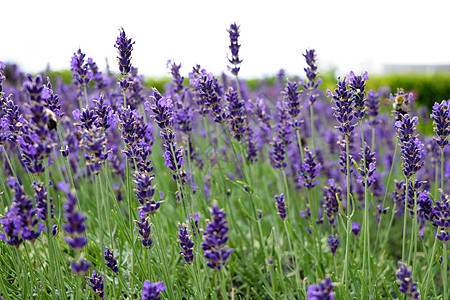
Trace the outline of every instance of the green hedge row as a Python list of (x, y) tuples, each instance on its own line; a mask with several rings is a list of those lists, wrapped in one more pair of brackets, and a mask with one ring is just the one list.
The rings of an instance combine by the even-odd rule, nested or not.
[[(373, 89), (377, 90), (380, 87), (389, 86), (392, 94), (396, 92), (398, 88), (402, 88), (408, 92), (412, 91), (416, 96), (417, 102), (421, 105), (425, 105), (431, 109), (434, 102), (446, 99), (450, 99), (450, 73), (421, 74), (413, 73), (411, 74), (399, 74), (371, 75), (367, 85), (367, 89)], [(322, 89), (334, 89), (336, 84), (336, 73), (332, 70), (319, 75), (323, 80)], [(166, 84), (170, 81), (169, 77), (150, 78), (148, 76), (145, 80), (146, 87), (155, 87), (162, 92)], [(274, 85), (276, 81), (275, 77), (269, 78), (259, 79), (258, 78), (246, 80), (249, 89), (255, 90), (260, 84)], [(64, 71), (51, 71), (51, 77), (62, 76), (64, 81), (68, 84), (71, 80), (71, 72), (66, 70)], [(188, 83), (186, 79), (186, 84)]]

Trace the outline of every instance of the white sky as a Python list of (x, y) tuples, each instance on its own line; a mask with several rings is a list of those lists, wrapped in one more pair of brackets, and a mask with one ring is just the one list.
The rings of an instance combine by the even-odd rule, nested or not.
[(0, 60), (18, 63), (24, 71), (35, 72), (45, 69), (48, 62), (52, 69), (70, 69), (70, 58), (79, 47), (104, 70), (106, 57), (112, 70), (117, 70), (115, 41), (120, 27), (124, 28), (128, 36), (135, 40), (132, 62), (143, 74), (153, 76), (167, 75), (166, 62), (170, 58), (182, 63), (182, 74), (186, 75), (197, 62), (209, 71), (216, 73), (227, 70), (227, 58), (229, 40), (227, 30), (232, 21), (241, 25), (241, 47), (240, 58), (244, 60), (241, 67), (241, 77), (249, 77), (275, 74), (282, 67), (290, 74), (303, 75), (304, 60), (301, 55), (307, 47), (316, 49), (320, 68), (338, 67), (340, 72), (358, 71), (380, 72), (384, 63), (409, 64), (450, 64), (450, 24), (449, 19), (450, 1), (398, 1), (394, 0), (364, 1), (247, 1), (243, 0), (215, 1), (170, 1), (166, 0), (150, 1), (102, 1), (90, 0), (64, 1), (29, 1), (1, 0), (1, 33)]

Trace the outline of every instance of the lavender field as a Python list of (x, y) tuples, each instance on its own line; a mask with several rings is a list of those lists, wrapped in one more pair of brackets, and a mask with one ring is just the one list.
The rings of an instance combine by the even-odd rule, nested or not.
[[(449, 158), (450, 102), (437, 98), (432, 108), (418, 107), (414, 94), (397, 86), (368, 90), (371, 74), (347, 71), (347, 76), (336, 78), (334, 90), (321, 89), (320, 52), (299, 49), (299, 74), (289, 79), (281, 70), (274, 85), (261, 84), (253, 91), (239, 77), (240, 68), (245, 68), (245, 57), (240, 57), (239, 26), (232, 23), (229, 30), (228, 74), (212, 74), (199, 65), (182, 67), (182, 57), (166, 62), (173, 79), (164, 91), (146, 87), (132, 56), (139, 44), (130, 33), (121, 29), (115, 43), (111, 40), (111, 52), (117, 52), (117, 62), (103, 73), (87, 52), (75, 48), (70, 64), (73, 79), (71, 85), (45, 74), (29, 75), (16, 67), (0, 62), (0, 299), (404, 299), (449, 299), (448, 245), (450, 238)], [(427, 136), (417, 128), (419, 123), (434, 127), (434, 134)]]

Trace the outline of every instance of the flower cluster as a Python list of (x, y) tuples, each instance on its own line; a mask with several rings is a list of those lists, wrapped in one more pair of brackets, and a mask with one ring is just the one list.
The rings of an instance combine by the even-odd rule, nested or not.
[(225, 263), (228, 258), (233, 250), (232, 248), (228, 249), (224, 246), (228, 240), (229, 236), (227, 235), (229, 228), (225, 219), (226, 213), (217, 206), (213, 206), (211, 212), (211, 216), (212, 220), (208, 224), (205, 229), (204, 236), (204, 242), (200, 245), (205, 253), (204, 256), (208, 261), (206, 265), (210, 268), (220, 270)]
[(38, 212), (39, 210), (27, 196), (25, 193), (24, 188), (13, 177), (8, 180), (9, 187), (14, 191), (14, 197), (12, 200), (12, 204), (6, 210), (6, 216), (0, 216), (0, 224), (4, 231), (5, 232), (0, 232), (0, 240), (3, 240), (10, 245), (18, 248), (24, 240), (34, 241), (39, 237), (41, 232), (45, 230), (45, 225), (39, 220), (41, 220), (38, 216)]
[(82, 52), (80, 48), (73, 55), (71, 59), (71, 69), (73, 73), (73, 76), (76, 86), (86, 86), (93, 78), (93, 74), (90, 70), (89, 72), (89, 67), (88, 63), (85, 62), (85, 57), (86, 55)]
[(197, 92), (198, 101), (207, 108), (208, 111), (211, 110), (215, 122), (220, 123), (225, 121), (227, 117), (220, 104), (221, 97), (223, 93), (222, 88), (219, 83), (217, 79), (210, 73), (206, 74), (201, 74), (196, 80), (192, 81), (195, 88)]
[(450, 198), (447, 194), (441, 193), (440, 199), (436, 199), (436, 204), (432, 208), (432, 224), (437, 228), (436, 237), (444, 243), (450, 241)]
[(338, 247), (339, 245), (339, 241), (338, 236), (329, 235), (328, 243), (332, 254), (335, 255)]
[(354, 99), (352, 96), (352, 92), (347, 88), (346, 79), (342, 80), (338, 79), (337, 87), (332, 94), (331, 90), (327, 90), (328, 96), (332, 98), (335, 103), (336, 107), (333, 107), (335, 117), (340, 124), (338, 128), (341, 133), (348, 136), (353, 130), (355, 126), (353, 122), (354, 114)]
[(117, 274), (118, 272), (117, 260), (114, 258), (114, 254), (113, 253), (108, 247), (104, 247), (104, 257), (106, 262), (106, 266), (113, 271), (113, 272)]
[(188, 233), (188, 225), (179, 223), (178, 225), (179, 229), (179, 232), (177, 232), (179, 238), (178, 241), (180, 244), (181, 249), (182, 247), (182, 251), (178, 252), (184, 257), (185, 262), (189, 264), (193, 262), (194, 257), (193, 248), (194, 244), (193, 240), (192, 242)]
[(241, 141), (246, 129), (245, 122), (245, 102), (240, 100), (238, 93), (234, 90), (230, 88), (228, 92), (224, 96), (224, 97), (228, 104), (227, 106), (228, 110), (228, 119), (231, 129), (231, 134), (237, 141)]
[(411, 117), (406, 113), (401, 120), (396, 122), (394, 126), (397, 130), (397, 134), (398, 138), (401, 143), (402, 163), (403, 172), (406, 177), (409, 178), (415, 174), (420, 170), (424, 163), (423, 158), (424, 146), (417, 137), (414, 133), (415, 128), (418, 123), (418, 117)]
[[(282, 93), (283, 96), (287, 107), (287, 111), (291, 117), (291, 118), (295, 119), (298, 115), (300, 112), (300, 101), (301, 91), (297, 91), (298, 87), (298, 84), (294, 82), (287, 81), (284, 91)], [(300, 126), (300, 123), (297, 125)]]
[(375, 183), (376, 179), (375, 175), (376, 167), (376, 161), (375, 152), (371, 152), (371, 150), (369, 146), (365, 142), (365, 146), (363, 151), (361, 148), (361, 153), (358, 155), (360, 155), (361, 163), (359, 167), (359, 172), (362, 178), (360, 180), (360, 184), (365, 185), (365, 180), (363, 179), (367, 178), (367, 183), (368, 187), (369, 187)]
[(304, 150), (305, 150), (305, 157), (300, 169), (299, 174), (300, 175), (299, 179), (299, 183), (308, 189), (312, 189), (315, 186), (319, 184), (317, 177), (319, 176), (319, 172), (321, 168), (321, 164), (315, 161), (315, 157), (307, 146)]
[(91, 277), (85, 276), (86, 280), (88, 280), (88, 284), (92, 289), (97, 296), (102, 299), (104, 298), (104, 288), (103, 277), (100, 275), (94, 270)]
[(340, 198), (342, 194), (342, 190), (340, 186), (331, 178), (328, 182), (328, 186), (323, 187), (323, 198), (324, 200), (322, 206), (324, 209), (329, 221), (329, 224), (333, 227), (335, 227), (336, 219), (339, 213), (339, 208), (338, 197)]
[(400, 291), (408, 296), (413, 299), (418, 299), (420, 298), (420, 294), (417, 288), (417, 284), (416, 282), (412, 283), (411, 273), (411, 269), (407, 267), (405, 263), (404, 263), (400, 261), (398, 262), (399, 268), (396, 273), (396, 277), (398, 278), (397, 283), (398, 283), (400, 287), (399, 288)]
[(331, 300), (335, 299), (335, 295), (333, 291), (334, 286), (333, 285), (330, 278), (327, 278), (318, 284), (309, 285), (307, 289), (307, 300)]
[(317, 73), (316, 52), (314, 49), (306, 50), (306, 51), (303, 55), (307, 63), (308, 67), (304, 69), (307, 79), (307, 83), (300, 79), (300, 83), (307, 92), (309, 101), (312, 106), (319, 95), (315, 92), (320, 84), (322, 83), (322, 78), (318, 78), (316, 82)]
[(352, 100), (355, 104), (355, 114), (354, 112), (355, 117), (361, 120), (365, 115), (365, 108), (366, 110), (365, 103), (366, 100), (365, 95), (365, 90), (366, 82), (369, 78), (366, 71), (362, 76), (356, 76), (353, 71), (351, 71), (348, 80), (348, 85), (352, 95)]
[(160, 293), (166, 290), (166, 288), (163, 281), (155, 282), (157, 283), (152, 283), (148, 280), (146, 280), (143, 285), (143, 290), (141, 291), (142, 299), (143, 300), (161, 300), (161, 296), (159, 296)]
[(126, 91), (130, 85), (126, 77), (130, 73), (131, 69), (131, 53), (133, 49), (133, 45), (135, 42), (128, 38), (125, 32), (122, 27), (116, 41), (115, 46), (118, 50), (118, 57), (117, 57), (119, 65), (119, 70), (123, 78), (120, 82), (120, 85), (123, 91)]
[(278, 196), (279, 195), (275, 195), (276, 204), (275, 202), (275, 204), (281, 219), (284, 221), (286, 218), (286, 204), (284, 198), (284, 194), (282, 193)]
[(377, 125), (379, 122), (377, 118), (379, 112), (380, 98), (379, 94), (374, 91), (375, 90), (370, 90), (367, 95), (366, 106), (366, 110), (369, 117), (369, 125), (373, 126)]
[(433, 120), (434, 127), (434, 131), (436, 132), (437, 137), (434, 138), (437, 144), (442, 148), (449, 144), (450, 130), (450, 109), (449, 111), (450, 102), (443, 100), (440, 104), (436, 102), (433, 106), (433, 111), (430, 116)]
[(140, 235), (139, 239), (141, 239), (142, 245), (147, 248), (151, 248), (153, 244), (153, 238), (152, 240), (153, 235), (151, 233), (151, 229), (152, 223), (149, 222), (149, 218), (148, 217), (144, 218), (145, 217), (141, 216), (140, 222), (136, 220), (134, 221)]
[(232, 23), (228, 31), (230, 39), (230, 44), (229, 48), (231, 52), (231, 60), (229, 57), (229, 61), (233, 66), (234, 67), (229, 67), (233, 75), (237, 76), (240, 69), (239, 65), (243, 61), (239, 59), (239, 49), (241, 45), (238, 43), (239, 33), (239, 27), (241, 27), (235, 24), (237, 23)]

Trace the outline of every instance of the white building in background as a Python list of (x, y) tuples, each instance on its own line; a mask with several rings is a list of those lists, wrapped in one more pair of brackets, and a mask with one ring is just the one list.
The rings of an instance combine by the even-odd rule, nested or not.
[(417, 65), (397, 64), (385, 64), (383, 67), (383, 73), (429, 73), (427, 74), (434, 73), (450, 73), (450, 65), (440, 65), (442, 64), (436, 65)]

